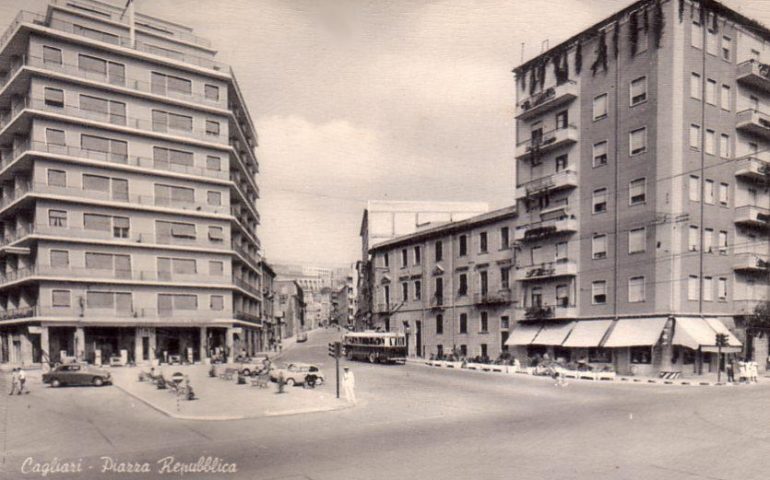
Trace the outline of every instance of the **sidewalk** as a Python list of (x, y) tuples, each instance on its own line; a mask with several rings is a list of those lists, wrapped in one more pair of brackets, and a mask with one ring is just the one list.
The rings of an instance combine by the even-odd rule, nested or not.
[[(138, 367), (116, 368), (110, 369), (113, 376), (115, 386), (160, 412), (174, 418), (194, 420), (228, 420), (332, 411), (351, 407), (346, 400), (336, 398), (334, 385), (324, 384), (314, 389), (286, 386), (282, 395), (277, 393), (277, 384), (270, 382), (267, 389), (252, 386), (249, 378), (246, 385), (238, 385), (235, 379), (231, 381), (208, 377), (209, 366), (201, 365), (164, 367), (161, 371), (168, 380), (176, 371), (188, 375), (197, 399), (192, 401), (180, 399), (169, 390), (159, 390), (151, 383), (138, 381), (139, 372), (144, 369)], [(218, 371), (223, 371), (225, 367), (219, 364)]]

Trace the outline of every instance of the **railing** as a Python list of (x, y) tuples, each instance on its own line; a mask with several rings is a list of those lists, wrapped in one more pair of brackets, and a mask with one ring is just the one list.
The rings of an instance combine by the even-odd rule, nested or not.
[(736, 207), (734, 217), (736, 222), (750, 222), (770, 226), (770, 208), (761, 207), (756, 205), (743, 205)]
[(182, 283), (227, 286), (230, 282), (224, 275), (188, 274), (182, 274), (169, 272), (127, 269), (102, 269), (98, 268), (69, 266), (65, 267), (55, 267), (47, 265), (33, 265), (28, 267), (19, 268), (0, 272), (0, 284), (6, 284), (33, 276), (42, 277), (59, 277), (76, 280), (89, 279), (99, 279), (123, 281), (141, 281)]
[(22, 109), (34, 109), (61, 115), (110, 124), (117, 126), (131, 128), (154, 133), (184, 137), (216, 144), (223, 146), (228, 145), (223, 142), (224, 133), (221, 129), (218, 135), (211, 135), (204, 130), (193, 128), (189, 130), (173, 129), (164, 124), (154, 122), (149, 120), (86, 110), (73, 106), (55, 106), (46, 104), (45, 99), (30, 97), (25, 97), (23, 101), (15, 104), (10, 112), (0, 118), (0, 130), (4, 130)]
[(553, 317), (555, 311), (553, 307), (549, 306), (532, 306), (525, 309), (525, 318), (529, 320), (534, 319), (545, 319)]
[(578, 271), (575, 263), (565, 258), (559, 259), (554, 262), (548, 262), (518, 267), (516, 278), (520, 280), (543, 278), (566, 275), (575, 275)]
[(756, 75), (766, 81), (770, 82), (770, 65), (765, 64), (753, 59), (749, 59), (737, 65), (737, 77), (740, 79), (748, 75)]
[(6, 209), (6, 207), (20, 199), (23, 196), (28, 193), (32, 190), (32, 184), (29, 182), (23, 181), (16, 184), (12, 190), (3, 187), (2, 197), (0, 197), (0, 210)]
[(735, 269), (766, 270), (770, 273), (770, 255), (751, 252), (735, 252), (735, 259), (736, 262)]
[(220, 311), (202, 310), (185, 310), (132, 307), (127, 309), (112, 307), (113, 308), (67, 307), (35, 306), (34, 311), (36, 316), (75, 318), (96, 323), (118, 324), (126, 322), (148, 321), (155, 322), (182, 324), (195, 324), (225, 318), (232, 318), (232, 312), (227, 310)]
[(757, 306), (765, 303), (770, 301), (770, 297), (763, 299), (744, 299), (734, 298), (733, 303), (735, 313), (742, 314), (753, 314)]
[(564, 127), (556, 128), (542, 133), (540, 137), (534, 137), (526, 139), (517, 143), (517, 147), (527, 145), (527, 151), (530, 151), (536, 147), (541, 148), (545, 147), (556, 141), (560, 133), (577, 132), (577, 127), (571, 124)]
[(246, 291), (258, 297), (261, 297), (261, 292), (259, 287), (239, 277), (233, 276), (233, 281), (237, 286)]
[(546, 89), (541, 92), (536, 93), (518, 103), (520, 113), (525, 113), (562, 96), (572, 94), (570, 95), (576, 96), (577, 83), (573, 81), (568, 81)]
[(512, 293), (510, 289), (501, 289), (494, 293), (490, 292), (482, 293), (478, 293), (474, 294), (474, 304), (497, 304), (510, 303), (512, 300)]
[(736, 160), (736, 176), (746, 175), (765, 179), (770, 182), (770, 157), (764, 152), (759, 153), (754, 153)]
[(4, 246), (14, 242), (24, 237), (33, 233), (34, 229), (34, 224), (30, 223), (25, 223), (21, 228), (17, 228), (12, 231), (6, 230), (3, 235), (0, 239), (0, 246)]
[(45, 16), (33, 12), (25, 11), (21, 11), (11, 22), (0, 39), (0, 53), (5, 47), (18, 26), (23, 23), (33, 23), (45, 26)]
[(21, 307), (9, 309), (0, 310), (0, 321), (12, 320), (22, 318), (28, 318), (33, 317), (38, 315), (38, 308), (35, 306), (31, 306), (27, 307)]
[(517, 187), (518, 195), (516, 196), (522, 196), (525, 194), (542, 191), (564, 186), (577, 186), (577, 172), (571, 169), (568, 169), (529, 181)]
[(430, 305), (433, 307), (440, 307), (444, 305), (444, 299), (443, 295), (433, 295), (430, 300)]
[(256, 314), (245, 312), (240, 311), (236, 311), (233, 315), (235, 319), (246, 321), (254, 323), (262, 323), (262, 320), (260, 316)]
[(260, 260), (259, 259), (258, 254), (254, 254), (250, 252), (245, 248), (241, 246), (234, 242), (232, 244), (232, 249), (248, 261), (251, 262), (253, 268), (259, 270), (259, 264)]

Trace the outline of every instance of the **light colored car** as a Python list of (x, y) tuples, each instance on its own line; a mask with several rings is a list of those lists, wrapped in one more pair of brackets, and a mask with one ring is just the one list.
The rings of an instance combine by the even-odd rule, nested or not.
[(297, 336), (297, 340), (295, 340), (299, 343), (305, 342), (308, 340), (308, 336), (306, 332), (300, 332)]
[(252, 357), (236, 363), (237, 368), (239, 373), (246, 376), (255, 375), (258, 373), (263, 371), (265, 363), (265, 360), (269, 358), (266, 356), (260, 356), (258, 357)]
[(76, 364), (66, 364), (57, 366), (50, 372), (43, 374), (42, 379), (43, 383), (49, 384), (53, 387), (58, 387), (64, 385), (87, 385), (100, 386), (108, 384), (112, 384), (111, 374), (105, 370), (84, 364), (74, 363)]
[(321, 370), (316, 365), (303, 363), (292, 363), (284, 367), (271, 370), (270, 375), (271, 381), (278, 381), (278, 379), (282, 374), (286, 384), (290, 386), (297, 385), (302, 385), (305, 381), (305, 377), (309, 374), (315, 375), (317, 378), (317, 384), (322, 384), (325, 380), (325, 376)]

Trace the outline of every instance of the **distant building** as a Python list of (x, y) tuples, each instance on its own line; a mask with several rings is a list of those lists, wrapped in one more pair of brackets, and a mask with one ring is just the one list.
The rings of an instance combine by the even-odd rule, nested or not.
[(280, 277), (274, 281), (274, 287), (278, 300), (274, 305), (278, 319), (278, 331), (280, 339), (290, 338), (294, 336), (305, 329), (305, 312), (306, 306), (304, 292), (301, 286), (295, 280), (289, 279), (281, 279)]
[(262, 351), (266, 351), (272, 343), (281, 337), (279, 320), (275, 314), (276, 310), (275, 306), (276, 298), (275, 284), (276, 274), (267, 261), (263, 259), (260, 265), (262, 273), (263, 289), (262, 317), (264, 325), (260, 348)]
[(409, 355), (420, 357), (447, 354), (454, 349), (467, 357), (486, 357), (494, 359), (507, 349), (506, 343), (514, 316), (514, 290), (513, 275), (515, 263), (512, 235), (515, 229), (516, 209), (509, 207), (390, 239), (371, 248), (372, 274), (368, 289), (373, 296), (372, 325), (387, 331), (408, 333)]

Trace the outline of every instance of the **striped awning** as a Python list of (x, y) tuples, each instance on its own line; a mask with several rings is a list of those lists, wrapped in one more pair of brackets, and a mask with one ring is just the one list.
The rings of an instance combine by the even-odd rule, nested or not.
[(508, 346), (527, 345), (531, 344), (535, 337), (541, 330), (541, 325), (518, 325), (511, 333), (505, 344)]
[(598, 347), (611, 324), (612, 320), (607, 319), (603, 320), (578, 321), (566, 340), (563, 344), (564, 347), (585, 348)]
[(691, 349), (696, 350), (702, 346), (713, 346), (716, 342), (716, 332), (705, 319), (693, 317), (676, 317), (675, 331), (672, 343), (675, 345), (680, 345)]
[(531, 343), (534, 345), (551, 345), (558, 346), (562, 345), (566, 338), (574, 327), (575, 322), (570, 322), (565, 324), (545, 324), (542, 329)]
[(625, 318), (618, 320), (605, 342), (603, 346), (609, 348), (613, 348), (639, 346), (651, 346), (657, 344), (662, 331), (665, 326), (668, 319), (667, 317), (656, 317), (652, 318)]
[(727, 335), (728, 339), (728, 345), (732, 347), (742, 347), (742, 344), (719, 318), (713, 317), (704, 318), (711, 328), (717, 333), (723, 334)]

